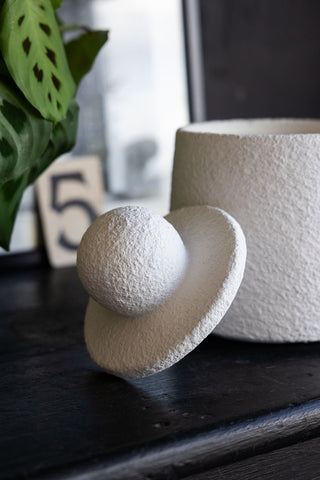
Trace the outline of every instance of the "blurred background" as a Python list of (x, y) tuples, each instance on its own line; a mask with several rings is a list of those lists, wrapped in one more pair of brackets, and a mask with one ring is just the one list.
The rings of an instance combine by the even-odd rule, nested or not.
[[(182, 8), (181, 0), (163, 0), (159, 3), (145, 0), (64, 0), (60, 13), (66, 22), (75, 21), (80, 24), (89, 24), (95, 29), (110, 29), (109, 41), (101, 51), (91, 74), (85, 78), (78, 93), (81, 112), (77, 144), (74, 150), (74, 155), (95, 154), (101, 157), (107, 194), (106, 203), (121, 200), (151, 197), (168, 198), (168, 186), (170, 178), (175, 130), (189, 121), (187, 95)], [(163, 205), (159, 208), (166, 210), (167, 206)]]
[[(132, 204), (146, 206), (161, 214), (166, 214), (169, 210), (172, 165), (176, 130), (187, 123), (209, 119), (271, 117), (320, 117), (320, 99), (318, 91), (320, 83), (320, 2), (316, 0), (164, 0), (158, 2), (147, 0), (65, 0), (59, 11), (63, 21), (89, 25), (96, 29), (110, 29), (109, 40), (100, 53), (92, 71), (83, 81), (77, 95), (81, 113), (77, 144), (71, 155), (76, 156), (96, 154), (101, 162), (105, 190), (104, 209), (109, 210), (118, 206)], [(40, 240), (33, 190), (26, 192), (13, 235), (11, 254), (38, 248)]]

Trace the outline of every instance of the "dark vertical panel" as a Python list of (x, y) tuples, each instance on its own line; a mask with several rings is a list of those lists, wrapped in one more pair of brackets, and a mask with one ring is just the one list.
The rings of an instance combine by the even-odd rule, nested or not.
[(313, 0), (200, 0), (207, 115), (208, 119), (238, 117), (277, 117), (282, 116), (305, 117), (320, 117), (320, 1)]
[(189, 110), (190, 120), (193, 122), (202, 121), (206, 119), (204, 88), (204, 71), (202, 59), (202, 39), (200, 13), (200, 4), (198, 0), (182, 0), (185, 41), (188, 86), (189, 100)]

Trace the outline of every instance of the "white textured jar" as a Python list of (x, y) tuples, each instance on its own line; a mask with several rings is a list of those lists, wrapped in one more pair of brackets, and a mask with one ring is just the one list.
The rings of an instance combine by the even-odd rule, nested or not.
[(320, 340), (320, 120), (259, 119), (255, 120), (237, 120), (215, 121), (190, 125), (177, 132), (172, 185), (171, 210), (186, 206), (206, 204), (223, 209), (233, 216), (241, 225), (246, 236), (248, 252), (245, 276), (237, 296), (227, 314), (215, 330), (220, 335), (236, 339), (267, 342), (303, 342)]

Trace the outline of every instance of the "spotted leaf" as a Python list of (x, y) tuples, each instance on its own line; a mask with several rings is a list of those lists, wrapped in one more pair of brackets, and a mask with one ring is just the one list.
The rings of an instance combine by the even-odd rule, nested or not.
[(29, 101), (41, 114), (44, 118), (54, 121), (59, 121), (65, 117), (71, 99), (75, 91), (75, 85), (68, 64), (64, 48), (52, 5), (51, 0), (6, 0), (0, 14), (0, 47), (7, 67), (14, 80)]

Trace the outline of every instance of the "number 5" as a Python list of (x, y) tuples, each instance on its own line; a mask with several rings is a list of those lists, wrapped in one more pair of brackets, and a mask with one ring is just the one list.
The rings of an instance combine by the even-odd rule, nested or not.
[[(59, 202), (58, 197), (59, 189), (58, 191), (59, 184), (64, 181), (75, 181), (83, 183), (86, 183), (82, 173), (80, 172), (74, 173), (53, 174), (51, 177), (51, 208), (57, 212), (60, 213), (71, 207), (76, 207), (81, 208), (87, 212), (91, 224), (98, 215), (91, 205), (85, 201), (81, 199), (74, 199), (63, 202)], [(68, 250), (77, 250), (79, 244), (69, 241), (64, 232), (59, 234), (58, 242), (60, 246)]]

